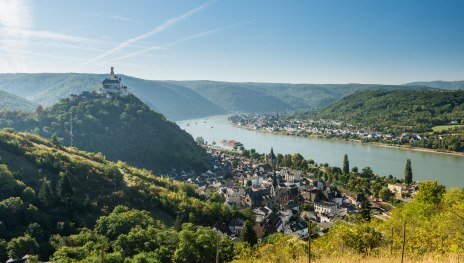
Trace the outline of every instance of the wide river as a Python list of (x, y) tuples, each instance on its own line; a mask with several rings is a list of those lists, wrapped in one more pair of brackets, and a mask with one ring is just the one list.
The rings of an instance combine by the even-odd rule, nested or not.
[(306, 138), (259, 132), (235, 127), (228, 123), (226, 114), (212, 117), (176, 122), (180, 127), (190, 133), (194, 138), (201, 136), (211, 144), (214, 140), (219, 146), (222, 139), (231, 139), (241, 142), (247, 150), (253, 148), (262, 153), (268, 153), (273, 146), (275, 153), (289, 154), (299, 152), (307, 159), (312, 159), (319, 163), (328, 163), (332, 166), (342, 166), (343, 154), (349, 155), (350, 167), (357, 166), (360, 170), (364, 167), (369, 166), (378, 174), (386, 176), (390, 174), (398, 178), (403, 177), (406, 160), (411, 158), (414, 181), (437, 180), (442, 184), (450, 187), (464, 187), (464, 156), (458, 156), (436, 153), (422, 152), (405, 149), (390, 148), (376, 145), (317, 138)]

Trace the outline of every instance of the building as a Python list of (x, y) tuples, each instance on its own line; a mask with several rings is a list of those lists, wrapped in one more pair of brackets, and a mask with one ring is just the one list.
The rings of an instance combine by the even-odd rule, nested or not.
[(403, 193), (405, 192), (406, 188), (403, 184), (399, 183), (395, 183), (397, 184), (388, 184), (388, 189), (393, 193), (394, 193), (397, 198), (401, 198)]
[(333, 214), (336, 213), (337, 209), (337, 205), (335, 203), (329, 202), (315, 202), (314, 205), (314, 209), (316, 213), (329, 213)]
[(261, 206), (263, 206), (271, 204), (273, 200), (270, 189), (268, 188), (257, 188), (259, 189), (251, 188), (247, 188), (246, 191), (245, 198), (244, 202), (249, 206), (253, 208)]
[(293, 222), (285, 226), (284, 231), (285, 234), (288, 234), (293, 235), (300, 238), (304, 238), (308, 237), (309, 231), (309, 229), (307, 225), (299, 221), (295, 221), (297, 222)]
[(110, 77), (109, 78), (105, 78), (102, 83), (102, 86), (98, 91), (99, 94), (104, 95), (108, 98), (110, 98), (114, 96), (125, 96), (128, 94), (127, 90), (127, 86), (123, 85), (122, 82), (121, 78), (114, 74), (114, 67), (111, 67), (110, 73)]

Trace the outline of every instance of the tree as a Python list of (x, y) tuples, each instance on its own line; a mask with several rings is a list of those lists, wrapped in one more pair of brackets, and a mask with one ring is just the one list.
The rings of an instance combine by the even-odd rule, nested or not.
[(404, 179), (405, 183), (409, 185), (412, 183), (413, 177), (411, 164), (411, 160), (409, 159), (407, 159), (405, 170)]
[(37, 116), (39, 116), (43, 114), (44, 110), (42, 106), (40, 104), (36, 109), (35, 113), (36, 113)]
[(437, 181), (433, 181), (435, 182), (424, 182), (419, 184), (419, 189), (418, 193), (414, 197), (417, 201), (435, 205), (438, 205), (442, 203), (444, 194), (446, 193), (446, 187), (442, 185), (439, 185)]
[(365, 221), (370, 221), (371, 219), (371, 205), (369, 201), (367, 200), (366, 200), (361, 203), (361, 207), (359, 211), (360, 218)]
[(37, 254), (39, 251), (39, 246), (35, 239), (33, 238), (29, 235), (24, 235), (26, 236), (17, 237), (10, 240), (7, 245), (8, 256), (14, 259), (18, 259), (22, 258), (25, 254), (33, 255)]
[(73, 197), (74, 193), (74, 191), (70, 181), (68, 173), (60, 173), (61, 177), (58, 183), (57, 195), (61, 198), (61, 200), (65, 202), (67, 209), (69, 200)]
[(369, 167), (365, 167), (361, 172), (361, 177), (370, 179), (371, 178), (374, 176), (373, 170)]
[(383, 238), (382, 233), (378, 231), (373, 227), (365, 223), (360, 224), (356, 224), (348, 228), (346, 225), (342, 225), (338, 226), (343, 228), (336, 229), (341, 232), (341, 239), (345, 245), (356, 250), (359, 253), (365, 254), (378, 247), (382, 245)]
[(391, 200), (392, 196), (393, 198), (393, 193), (387, 188), (382, 188), (379, 192), (379, 196), (382, 200), (387, 201)]
[(52, 144), (57, 147), (61, 146), (60, 145), (59, 139), (58, 138), (56, 134), (54, 134), (50, 137), (52, 138), (50, 139)]
[(55, 201), (55, 197), (51, 186), (49, 181), (43, 178), (41, 187), (39, 191), (38, 197), (41, 203), (46, 207), (53, 205)]
[(0, 259), (3, 263), (4, 262), (7, 260), (7, 242), (5, 240), (1, 239), (0, 240)]
[(244, 226), (241, 233), (241, 241), (242, 241), (252, 246), (254, 246), (258, 241), (258, 237), (254, 229), (253, 228), (253, 224), (250, 220), (246, 220), (244, 224)]
[(300, 153), (295, 153), (291, 155), (291, 158), (292, 168), (298, 169), (302, 168), (301, 165), (304, 158)]
[(342, 170), (344, 175), (349, 174), (350, 170), (349, 162), (348, 157), (348, 156), (349, 155), (345, 154), (343, 160), (343, 166)]
[(247, 180), (246, 185), (247, 187), (251, 187), (252, 185), (252, 181), (251, 180)]
[(29, 203), (33, 203), (35, 199), (35, 192), (31, 187), (27, 187), (22, 191), (21, 195), (21, 199)]
[(238, 163), (238, 159), (234, 159), (233, 161), (232, 159), (232, 168), (235, 168), (233, 169), (237, 168), (239, 161)]

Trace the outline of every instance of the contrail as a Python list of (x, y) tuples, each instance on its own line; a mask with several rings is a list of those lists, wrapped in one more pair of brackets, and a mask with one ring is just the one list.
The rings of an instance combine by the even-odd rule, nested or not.
[(181, 21), (186, 19), (195, 14), (201, 11), (207, 7), (216, 0), (211, 0), (197, 7), (186, 12), (179, 16), (170, 19), (161, 24), (150, 31), (140, 35), (127, 40), (127, 41), (121, 43), (112, 49), (96, 57), (85, 63), (80, 65), (79, 67), (83, 67), (92, 63), (108, 56), (116, 52), (125, 48), (134, 43), (142, 40), (159, 33), (171, 27)]

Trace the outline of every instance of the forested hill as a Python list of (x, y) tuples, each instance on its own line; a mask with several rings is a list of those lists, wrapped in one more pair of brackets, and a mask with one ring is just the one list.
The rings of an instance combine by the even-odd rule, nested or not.
[(156, 172), (166, 172), (172, 169), (199, 170), (207, 170), (208, 158), (204, 150), (196, 144), (191, 135), (180, 129), (175, 123), (167, 121), (161, 114), (153, 112), (150, 108), (134, 96), (130, 95), (126, 97), (116, 97), (112, 99), (107, 99), (103, 97), (87, 98), (80, 97), (74, 100), (64, 99), (49, 108), (30, 114), (11, 112), (0, 112), (0, 127), (11, 127), (19, 131), (31, 131), (49, 138), (55, 133), (62, 145), (71, 145), (71, 119), (73, 130), (73, 146), (91, 152), (101, 152), (106, 155), (108, 159), (115, 161), (120, 160), (127, 162), (137, 167), (150, 169)]
[(7, 92), (0, 91), (0, 110), (5, 110), (22, 111), (31, 112), (35, 110), (37, 106), (38, 105), (21, 97), (12, 94)]
[(208, 81), (170, 81), (173, 83), (190, 88), (214, 103), (229, 111), (236, 112), (275, 112), (289, 110), (300, 110), (317, 109), (326, 106), (335, 101), (356, 91), (363, 90), (374, 90), (378, 89), (387, 90), (403, 90), (430, 89), (430, 87), (415, 85), (410, 85), (406, 86), (400, 85), (354, 84), (300, 84), (278, 83), (254, 83), (248, 82), (244, 83), (234, 82)]
[[(106, 160), (103, 155), (84, 152), (73, 148), (62, 147), (55, 141), (48, 141), (34, 134), (12, 132), (9, 128), (0, 131), (0, 261), (4, 262), (9, 258), (22, 258), (25, 254), (38, 255), (40, 260), (56, 262), (98, 262), (102, 249), (106, 256), (106, 262), (121, 262), (125, 259), (140, 258), (131, 262), (152, 262), (145, 260), (150, 259), (156, 262), (180, 262), (212, 262), (215, 255), (215, 246), (217, 238), (210, 228), (193, 228), (191, 224), (181, 225), (187, 222), (197, 225), (212, 225), (228, 218), (220, 212), (229, 210), (217, 201), (207, 200), (199, 194), (197, 188), (191, 185), (157, 177), (150, 172), (132, 167), (121, 162), (115, 163)], [(198, 256), (194, 258), (186, 258), (188, 254), (183, 253), (182, 246), (188, 240), (188, 251)], [(175, 222), (180, 232), (166, 226)], [(223, 248), (231, 242), (224, 239)], [(195, 240), (199, 235), (203, 236), (196, 244)], [(192, 239), (182, 241), (187, 236)], [(228, 255), (224, 252), (220, 259)]]
[(380, 131), (417, 131), (417, 132), (430, 130), (433, 126), (454, 123), (461, 124), (464, 120), (464, 91), (444, 91), (440, 90), (418, 91), (388, 91), (379, 90), (375, 91), (369, 91), (357, 92), (338, 101), (318, 112), (318, 117), (350, 122), (355, 125), (366, 128), (371, 128)]

